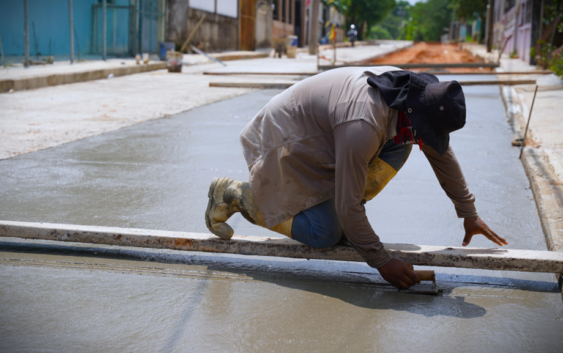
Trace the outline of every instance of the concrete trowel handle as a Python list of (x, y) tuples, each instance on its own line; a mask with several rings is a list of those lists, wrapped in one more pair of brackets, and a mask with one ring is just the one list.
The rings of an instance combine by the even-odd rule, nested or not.
[(415, 269), (414, 273), (418, 276), (421, 281), (435, 281), (435, 272), (430, 270), (420, 271), (416, 271)]

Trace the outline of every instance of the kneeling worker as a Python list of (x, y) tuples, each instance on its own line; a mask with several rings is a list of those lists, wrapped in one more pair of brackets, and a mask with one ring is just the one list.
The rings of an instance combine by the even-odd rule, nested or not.
[(414, 144), (420, 147), (429, 161), (440, 184), (454, 204), (458, 217), (464, 218), (465, 237), (462, 245), (467, 246), (474, 234), (482, 234), (500, 246), (508, 243), (491, 230), (477, 214), (473, 195), (469, 190), (460, 167), (449, 142), (449, 133), (462, 128), (466, 118), (465, 99), (460, 85), (457, 81), (439, 82), (434, 75), (404, 71), (393, 67), (336, 68), (301, 81), (273, 98), (243, 130), (240, 137), (245, 158), (250, 170), (249, 183), (223, 177), (213, 179), (209, 191), (209, 202), (205, 216), (207, 226), (211, 232), (223, 239), (231, 239), (234, 230), (225, 222), (236, 212), (240, 212), (250, 222), (287, 236), (311, 247), (324, 248), (334, 246), (344, 236), (370, 266), (376, 268), (384, 279), (399, 288), (407, 288), (419, 282), (410, 264), (398, 258), (391, 257), (382, 244), (367, 219), (364, 204), (376, 196), (397, 173), (406, 161)]

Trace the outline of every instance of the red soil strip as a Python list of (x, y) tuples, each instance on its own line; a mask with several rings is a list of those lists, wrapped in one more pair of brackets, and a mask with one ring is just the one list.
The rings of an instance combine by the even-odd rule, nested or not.
[[(371, 61), (371, 63), (380, 65), (385, 64), (392, 65), (414, 63), (429, 63), (433, 64), (446, 63), (467, 63), (484, 62), (481, 59), (473, 55), (468, 51), (455, 44), (429, 43), (423, 42), (415, 43), (413, 47), (401, 50)], [(459, 72), (464, 71), (483, 71), (483, 69), (475, 68), (470, 69), (466, 68), (448, 68), (447, 71)]]

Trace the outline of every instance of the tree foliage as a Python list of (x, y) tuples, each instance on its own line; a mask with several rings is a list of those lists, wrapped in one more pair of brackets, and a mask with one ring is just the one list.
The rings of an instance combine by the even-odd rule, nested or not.
[(426, 2), (421, 2), (417, 3), (411, 8), (410, 13), (409, 22), (405, 28), (404, 39), (412, 40), (439, 41), (441, 35), (445, 33), (443, 29), (449, 27), (452, 17), (452, 0), (429, 0)]
[(381, 22), (375, 26), (372, 27), (369, 34), (369, 38), (378, 39), (399, 39), (409, 18), (409, 14), (411, 7), (412, 7), (408, 1), (401, 0), (397, 2), (395, 6)]
[(456, 11), (456, 19), (463, 19), (467, 20), (476, 18), (478, 16), (485, 20), (487, 13), (487, 8), (488, 0), (456, 0), (453, 4)]
[(359, 39), (363, 39), (365, 35), (363, 32), (364, 26), (368, 29), (382, 21), (385, 16), (395, 7), (395, 0), (323, 0), (324, 5), (329, 5), (336, 6), (340, 12), (344, 14), (347, 20), (347, 26), (354, 23), (358, 28)]

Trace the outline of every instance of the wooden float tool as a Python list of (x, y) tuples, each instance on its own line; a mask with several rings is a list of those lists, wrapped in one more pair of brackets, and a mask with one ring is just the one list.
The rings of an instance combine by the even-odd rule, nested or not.
[(424, 294), (437, 295), (441, 294), (443, 290), (437, 288), (435, 272), (433, 271), (414, 271), (415, 273), (421, 281), (421, 284), (416, 284), (408, 289), (408, 293), (419, 294)]

